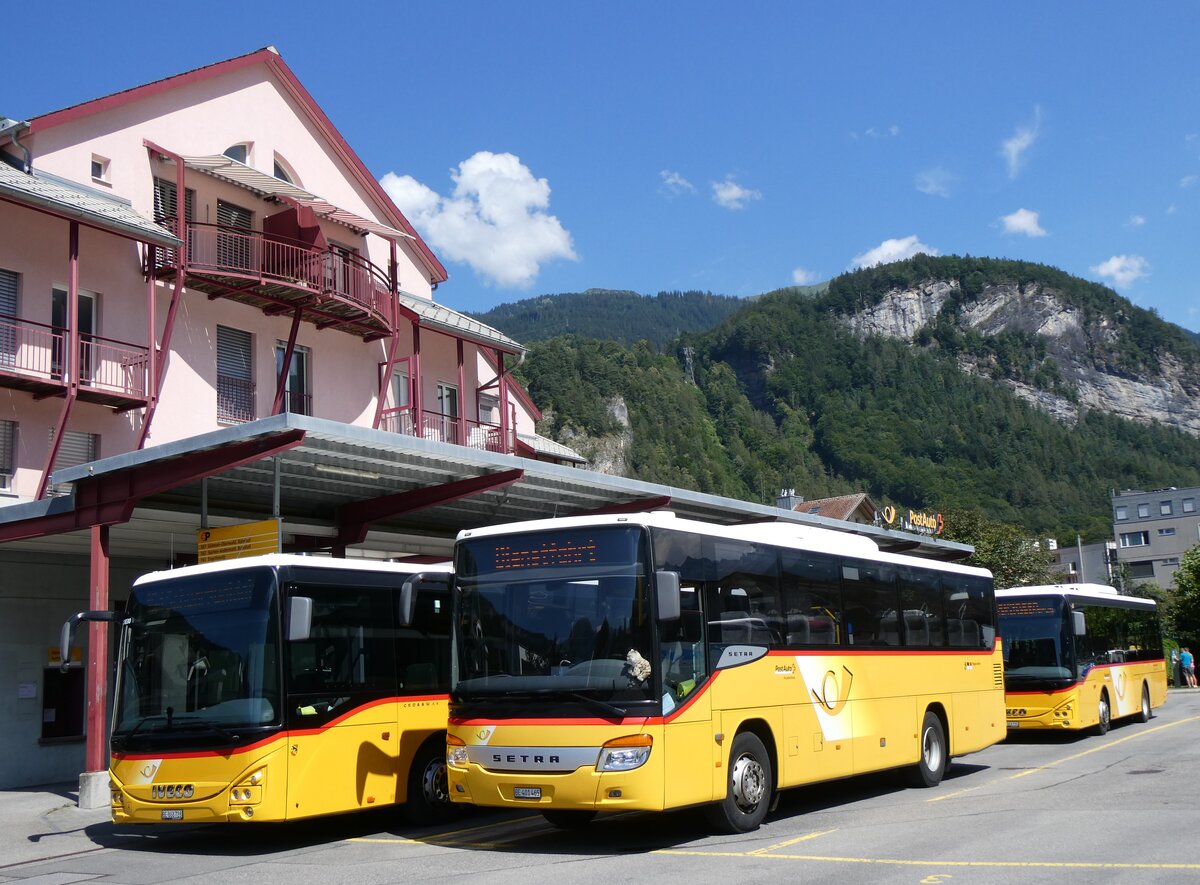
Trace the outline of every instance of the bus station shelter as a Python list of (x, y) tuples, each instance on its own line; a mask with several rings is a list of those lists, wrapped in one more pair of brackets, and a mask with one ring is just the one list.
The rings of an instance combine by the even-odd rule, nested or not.
[[(795, 511), (598, 473), (577, 467), (464, 447), (301, 415), (287, 413), (57, 471), (50, 482), (69, 494), (0, 508), (0, 554), (20, 549), (87, 558), (89, 579), (86, 609), (110, 609), (110, 567), (115, 560), (154, 560), (172, 565), (195, 561), (198, 531), (278, 518), (281, 551), (439, 562), (450, 558), (455, 535), (463, 529), (531, 519), (666, 509), (680, 516), (721, 524), (774, 521), (820, 526), (870, 536), (884, 551), (907, 552), (942, 560), (963, 560), (973, 552), (970, 546), (873, 526), (837, 521)], [(108, 624), (92, 623), (88, 631), (85, 705), (86, 775), (107, 773)], [(107, 777), (89, 800), (81, 779), (80, 804), (108, 803)]]

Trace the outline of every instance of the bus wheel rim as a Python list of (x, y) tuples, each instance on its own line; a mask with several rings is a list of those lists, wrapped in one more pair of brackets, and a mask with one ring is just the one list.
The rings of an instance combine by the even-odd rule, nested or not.
[(942, 750), (941, 743), (936, 738), (935, 729), (931, 727), (925, 729), (923, 736), (922, 747), (922, 751), (925, 763), (927, 767), (930, 771), (937, 771), (940, 767), (942, 759)]
[(733, 790), (735, 802), (740, 810), (746, 813), (752, 812), (762, 800), (766, 790), (766, 777), (764, 768), (753, 756), (743, 755), (735, 763), (733, 773)]
[(422, 777), (422, 789), (426, 800), (432, 804), (449, 804), (449, 793), (446, 766), (441, 760), (434, 760), (426, 767)]

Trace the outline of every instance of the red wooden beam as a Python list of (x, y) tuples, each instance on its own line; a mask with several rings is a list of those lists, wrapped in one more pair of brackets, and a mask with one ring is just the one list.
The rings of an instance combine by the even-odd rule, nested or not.
[(339, 533), (334, 547), (362, 543), (370, 524), (430, 507), (455, 501), (481, 493), (506, 487), (524, 478), (524, 469), (513, 469), (452, 482), (388, 495), (344, 505), (336, 510)]
[(82, 479), (75, 483), (74, 509), (0, 525), (0, 542), (43, 537), (92, 527), (126, 522), (142, 499), (200, 479), (290, 450), (304, 441), (304, 430), (294, 429), (280, 433), (123, 470)]

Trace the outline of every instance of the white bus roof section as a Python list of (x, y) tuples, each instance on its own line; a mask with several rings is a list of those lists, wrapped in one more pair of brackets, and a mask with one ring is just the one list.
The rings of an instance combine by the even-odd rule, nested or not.
[(156, 571), (141, 576), (134, 581), (134, 586), (187, 577), (266, 567), (270, 568), (293, 567), (366, 572), (381, 574), (412, 574), (420, 572), (450, 573), (451, 569), (450, 563), (409, 563), (402, 561), (377, 561), (291, 554), (269, 554), (260, 556), (237, 558), (167, 570)]
[(1120, 601), (1124, 604), (1142, 605), (1153, 607), (1157, 605), (1156, 600), (1120, 594), (1115, 588), (1107, 585), (1088, 583), (1040, 585), (997, 589), (996, 594), (997, 599), (1012, 599), (1039, 596), (1067, 596), (1094, 599), (1107, 602)]

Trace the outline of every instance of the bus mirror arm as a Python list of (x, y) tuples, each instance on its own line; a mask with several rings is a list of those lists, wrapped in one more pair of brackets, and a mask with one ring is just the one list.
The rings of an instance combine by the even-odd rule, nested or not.
[(681, 613), (680, 574), (674, 571), (659, 570), (655, 572), (655, 596), (657, 620), (662, 621), (679, 620)]
[(444, 572), (425, 572), (411, 574), (402, 584), (399, 592), (398, 605), (398, 618), (399, 626), (404, 627), (411, 626), (415, 618), (416, 603), (420, 585), (432, 583), (438, 583), (449, 586), (449, 575)]
[(106, 610), (92, 610), (78, 612), (70, 616), (61, 628), (60, 639), (60, 668), (64, 673), (70, 668), (70, 647), (75, 626), (81, 621), (98, 622), (110, 622), (124, 619), (123, 613)]

